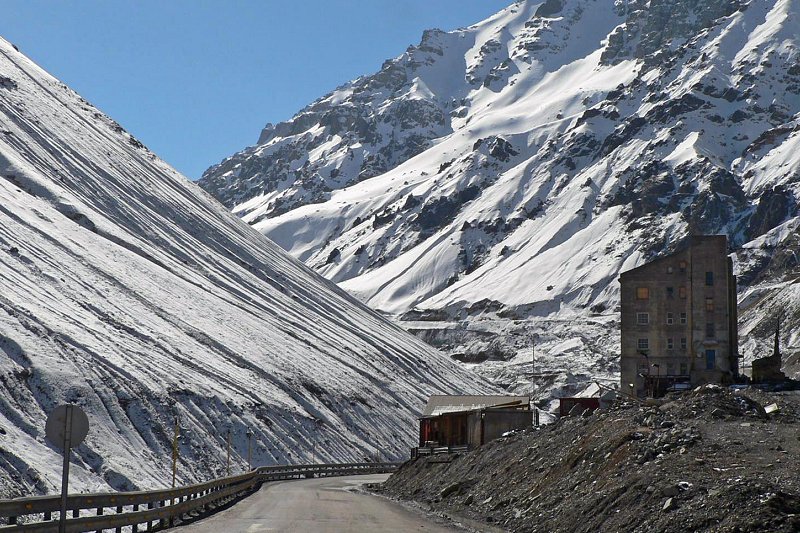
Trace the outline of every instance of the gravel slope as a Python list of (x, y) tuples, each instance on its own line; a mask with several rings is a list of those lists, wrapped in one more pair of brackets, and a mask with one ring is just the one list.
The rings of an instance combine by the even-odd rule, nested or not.
[[(797, 532), (800, 528), (800, 392), (769, 393), (753, 390), (735, 392), (708, 385), (659, 406), (620, 405), (584, 418), (565, 418), (550, 426), (506, 437), (444, 463), (441, 457), (412, 460), (376, 490), (393, 497), (415, 500), (436, 511), (456, 516), (462, 515), (515, 532), (581, 532), (614, 531), (637, 532)], [(777, 402), (781, 411), (768, 416), (762, 406)]]

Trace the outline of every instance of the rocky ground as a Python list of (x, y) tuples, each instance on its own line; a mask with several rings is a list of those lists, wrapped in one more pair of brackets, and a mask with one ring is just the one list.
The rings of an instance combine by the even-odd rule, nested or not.
[(729, 532), (800, 532), (800, 391), (771, 392), (749, 389), (734, 391), (714, 386), (707, 386), (649, 405), (625, 402), (584, 417), (565, 417), (554, 424), (508, 436), (462, 455), (425, 457), (408, 462), (383, 485), (372, 487), (375, 491), (397, 499), (415, 501), (439, 514), (485, 525), (486, 529), (528, 532), (677, 532), (698, 531)]

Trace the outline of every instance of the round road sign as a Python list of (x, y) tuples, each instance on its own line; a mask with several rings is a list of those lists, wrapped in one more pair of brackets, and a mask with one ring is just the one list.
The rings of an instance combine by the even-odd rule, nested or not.
[(89, 427), (88, 418), (82, 409), (75, 405), (68, 404), (61, 405), (51, 412), (46, 421), (46, 437), (54, 445), (63, 450), (67, 441), (67, 437), (69, 437), (69, 448), (75, 447), (82, 443), (88, 433)]

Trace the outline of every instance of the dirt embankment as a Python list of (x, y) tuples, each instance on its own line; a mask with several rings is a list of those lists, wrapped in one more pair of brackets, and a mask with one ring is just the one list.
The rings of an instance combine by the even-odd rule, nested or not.
[[(800, 392), (766, 393), (755, 390), (735, 391), (706, 386), (657, 406), (622, 404), (586, 417), (567, 418), (544, 428), (522, 432), (488, 444), (475, 451), (456, 456), (423, 457), (407, 463), (376, 491), (395, 498), (418, 501), (436, 512), (465, 517), (509, 531), (532, 532), (683, 532), (696, 531), (733, 532), (800, 532)], [(777, 402), (780, 410), (768, 415), (763, 408)]]

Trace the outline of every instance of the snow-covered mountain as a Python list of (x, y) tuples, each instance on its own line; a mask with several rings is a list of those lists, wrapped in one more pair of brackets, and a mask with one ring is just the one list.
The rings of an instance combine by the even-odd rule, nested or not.
[(86, 442), (77, 449), (71, 478), (73, 491), (168, 487), (174, 417), (178, 415), (182, 428), (179, 482), (202, 481), (224, 472), (227, 432), (232, 431), (234, 471), (240, 471), (247, 456), (246, 429), (253, 430), (253, 462), (263, 464), (318, 460), (339, 461), (403, 457), (415, 439), (416, 417), (430, 393), (494, 390), (483, 381), (381, 317), (277, 247), (151, 153), (122, 128), (0, 38), (0, 497), (59, 490), (61, 455), (44, 437), (45, 416), (59, 403), (74, 402), (86, 409), (92, 426)]
[[(480, 24), (450, 32), (426, 30), (420, 44), (384, 64), (380, 72), (354, 80), (311, 104), (287, 122), (265, 127), (257, 144), (208, 169), (199, 183), (238, 215), (300, 259), (377, 310), (403, 317), (407, 326), (434, 343), (444, 344), (468, 359), (511, 357), (519, 370), (528, 358), (531, 333), (539, 332), (543, 353), (560, 373), (614, 374), (619, 272), (677, 248), (692, 233), (726, 233), (737, 253), (744, 301), (773, 311), (742, 313), (743, 333), (766, 331), (774, 320), (773, 297), (793, 307), (795, 323), (800, 324), (797, 296), (800, 165), (800, 0), (550, 0), (517, 2)], [(759, 334), (742, 345), (750, 357), (763, 348)], [(800, 338), (787, 329), (786, 342), (800, 351)], [(514, 381), (502, 364), (494, 377)]]

